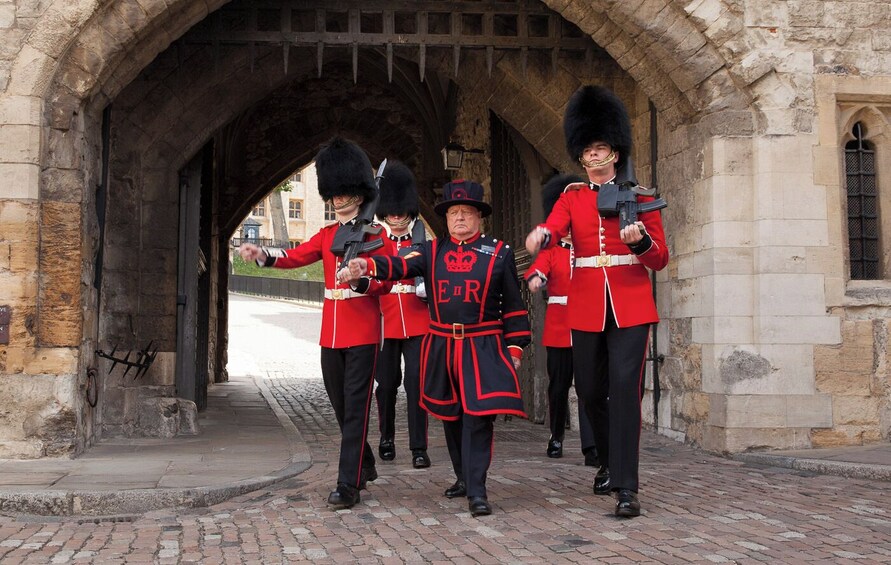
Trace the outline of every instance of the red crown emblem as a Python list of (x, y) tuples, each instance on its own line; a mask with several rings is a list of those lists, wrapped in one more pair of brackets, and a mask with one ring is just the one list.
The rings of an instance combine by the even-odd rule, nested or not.
[(444, 257), (446, 264), (446, 268), (448, 272), (466, 273), (471, 271), (473, 266), (477, 260), (477, 255), (471, 251), (447, 251)]

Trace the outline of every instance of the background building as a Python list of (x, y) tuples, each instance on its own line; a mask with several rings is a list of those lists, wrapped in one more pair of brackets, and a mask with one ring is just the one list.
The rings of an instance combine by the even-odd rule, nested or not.
[[(170, 433), (178, 410), (202, 406), (209, 386), (226, 379), (228, 254), (231, 239), (251, 209), (294, 171), (304, 169), (324, 142), (337, 133), (360, 143), (373, 161), (397, 156), (416, 171), (423, 215), (440, 234), (443, 226), (433, 211), (439, 186), (457, 174), (487, 186), (495, 211), (487, 231), (519, 247), (530, 226), (541, 219), (538, 187), (556, 171), (578, 170), (565, 153), (561, 120), (566, 100), (583, 83), (609, 86), (626, 102), (634, 125), (634, 161), (642, 184), (657, 185), (670, 206), (663, 213), (673, 260), (655, 279), (660, 314), (645, 401), (646, 420), (666, 435), (717, 451), (854, 444), (888, 440), (891, 432), (891, 212), (891, 4), (885, 0), (538, 0), (451, 2), (443, 12), (406, 2), (197, 0), (12, 0), (0, 4), (0, 258), (0, 458), (76, 454), (101, 436)], [(532, 347), (523, 377), (524, 397), (535, 419), (545, 410), (543, 365)], [(475, 150), (453, 174), (443, 170), (440, 150), (451, 141)], [(137, 380), (105, 356), (155, 359)], [(536, 324), (544, 308), (528, 301)]]

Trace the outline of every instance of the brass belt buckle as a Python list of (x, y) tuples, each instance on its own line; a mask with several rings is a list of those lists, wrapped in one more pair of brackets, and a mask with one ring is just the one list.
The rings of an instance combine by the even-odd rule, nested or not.
[(607, 267), (611, 265), (611, 255), (601, 255), (595, 257), (595, 267)]
[(398, 283), (393, 286), (395, 293), (405, 293), (405, 285), (401, 283)]
[(453, 323), (452, 325), (453, 339), (464, 339), (465, 336), (464, 331), (464, 323)]
[(333, 289), (332, 292), (332, 299), (335, 300), (342, 300), (344, 296), (343, 291), (343, 289)]

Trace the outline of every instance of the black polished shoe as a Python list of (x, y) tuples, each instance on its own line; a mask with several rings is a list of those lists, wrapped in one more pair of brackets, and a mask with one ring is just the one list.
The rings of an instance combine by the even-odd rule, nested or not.
[(429, 458), (425, 449), (413, 449), (412, 452), (412, 464), (414, 468), (419, 469), (423, 468), (427, 468), (431, 466), (431, 462)]
[(378, 478), (378, 474), (375, 466), (364, 466), (361, 473), (361, 478), (359, 488), (361, 490), (366, 490), (368, 482), (372, 482)]
[(338, 483), (336, 490), (330, 493), (327, 501), (329, 505), (336, 509), (341, 509), (350, 508), (360, 501), (359, 489), (345, 483)]
[(396, 455), (395, 443), (393, 439), (381, 439), (379, 446), (379, 454), (382, 460), (391, 461), (395, 459)]
[(469, 500), (469, 510), (472, 517), (476, 517), (488, 515), (492, 514), (492, 508), (485, 497), (471, 497)]
[(547, 453), (548, 458), (561, 458), (563, 455), (563, 446), (562, 441), (556, 440), (552, 438), (548, 440)]
[(640, 504), (638, 498), (637, 493), (628, 489), (620, 489), (616, 496), (617, 500), (615, 512), (615, 515), (619, 517), (633, 517), (640, 516)]
[(605, 466), (601, 466), (594, 478), (593, 491), (595, 495), (608, 495), (611, 491), (611, 486), (609, 468)]
[(444, 496), (448, 498), (453, 498), (466, 496), (466, 486), (464, 481), (458, 479), (451, 487), (447, 488), (444, 492)]

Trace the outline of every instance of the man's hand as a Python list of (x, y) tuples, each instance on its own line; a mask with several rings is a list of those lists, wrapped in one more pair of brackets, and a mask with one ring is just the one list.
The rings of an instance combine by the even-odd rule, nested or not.
[(250, 243), (244, 243), (237, 249), (242, 259), (247, 262), (258, 261), (261, 263), (265, 263), (267, 256), (265, 252), (257, 245)]
[(527, 280), (527, 284), (529, 289), (531, 293), (537, 293), (545, 284), (543, 280), (540, 276), (534, 275)]
[(627, 245), (633, 245), (640, 242), (643, 238), (646, 231), (644, 225), (640, 220), (627, 226), (620, 231), (620, 240)]
[(542, 245), (545, 241), (547, 232), (544, 228), (536, 227), (527, 236), (525, 245), (528, 252), (533, 256), (537, 254)]
[(337, 281), (340, 283), (354, 283), (361, 277), (367, 273), (367, 260), (363, 258), (357, 258), (352, 260), (345, 266), (340, 269), (337, 274)]
[(512, 359), (515, 370), (519, 370), (521, 365), (521, 359), (517, 357), (512, 357)]

